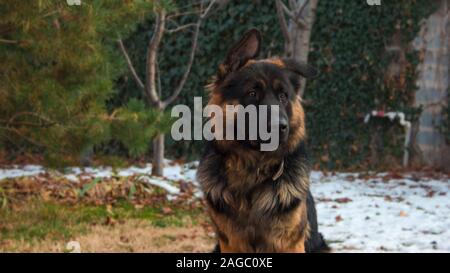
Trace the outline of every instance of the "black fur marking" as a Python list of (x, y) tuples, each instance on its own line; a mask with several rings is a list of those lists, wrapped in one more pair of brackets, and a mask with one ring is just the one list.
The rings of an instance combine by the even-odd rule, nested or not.
[(277, 214), (283, 214), (288, 213), (294, 210), (301, 204), (301, 200), (298, 198), (294, 198), (291, 203), (287, 204), (280, 204), (280, 205), (276, 211)]
[(308, 220), (310, 227), (310, 235), (308, 239), (305, 243), (305, 251), (308, 253), (327, 252), (331, 250), (326, 243), (322, 235), (318, 230), (317, 216), (314, 199), (311, 193), (312, 192), (308, 192), (307, 204), (307, 208)]
[(228, 217), (232, 217), (233, 216), (233, 212), (232, 208), (228, 205), (226, 203), (223, 199), (213, 199), (211, 196), (211, 194), (207, 194), (206, 199), (207, 201), (214, 210), (222, 214), (224, 214), (228, 216)]
[(217, 234), (219, 239), (220, 239), (227, 244), (228, 244), (228, 240), (229, 241), (227, 236), (221, 231), (218, 228), (217, 230)]
[(218, 244), (216, 244), (212, 252), (213, 253), (221, 253), (220, 245)]

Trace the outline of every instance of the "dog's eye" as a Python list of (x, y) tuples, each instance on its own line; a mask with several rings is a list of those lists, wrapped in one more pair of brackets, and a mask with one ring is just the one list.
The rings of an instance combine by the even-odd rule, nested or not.
[(256, 91), (252, 90), (248, 92), (248, 96), (251, 97), (256, 97), (257, 93), (256, 95)]
[(285, 101), (287, 97), (285, 93), (280, 93), (279, 96), (280, 101)]

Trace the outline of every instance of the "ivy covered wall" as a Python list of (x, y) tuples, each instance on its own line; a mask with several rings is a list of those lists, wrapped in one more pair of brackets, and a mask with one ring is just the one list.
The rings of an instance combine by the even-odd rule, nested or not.
[[(418, 33), (421, 20), (429, 15), (434, 8), (428, 0), (392, 1), (382, 1), (382, 6), (368, 6), (365, 1), (335, 1), (321, 0), (318, 5), (317, 14), (312, 36), (310, 63), (320, 69), (321, 75), (315, 80), (308, 83), (305, 93), (308, 139), (311, 158), (316, 165), (331, 169), (349, 169), (368, 166), (385, 167), (400, 163), (403, 152), (403, 129), (392, 123), (380, 120), (367, 125), (363, 121), (364, 115), (374, 109), (389, 111), (404, 111), (409, 120), (417, 120), (420, 109), (411, 106), (415, 91), (416, 67), (419, 61), (418, 55), (409, 44)], [(231, 44), (250, 27), (259, 28), (263, 33), (263, 57), (282, 54), (283, 42), (273, 1), (243, 1), (231, 0), (218, 12), (212, 15), (203, 25), (197, 55), (191, 75), (178, 103), (192, 105), (194, 96), (206, 96), (204, 86), (215, 72)], [(191, 32), (165, 35), (160, 56), (161, 82), (163, 93), (170, 93), (170, 89), (181, 76), (188, 59), (186, 48), (190, 47)], [(146, 44), (151, 36), (152, 21), (142, 26), (125, 42), (139, 71), (144, 72)], [(178, 157), (182, 156), (189, 160), (197, 158), (201, 148), (201, 142), (174, 142), (167, 140), (169, 156)], [(112, 103), (118, 103), (140, 94), (130, 75), (124, 75), (117, 83), (118, 93)], [(179, 19), (177, 23), (182, 24), (193, 20), (188, 15)], [(181, 6), (183, 1), (177, 1)]]
[(399, 163), (403, 152), (404, 131), (398, 124), (383, 120), (374, 121), (368, 125), (363, 122), (364, 115), (372, 110), (399, 111), (406, 113), (408, 120), (417, 121), (421, 109), (412, 106), (416, 88), (417, 66), (420, 60), (418, 53), (412, 48), (411, 43), (419, 31), (421, 21), (429, 15), (434, 8), (429, 1), (383, 1), (381, 6), (368, 6), (362, 1), (320, 1), (317, 13), (317, 21), (313, 28), (311, 63), (319, 67), (322, 72), (320, 77), (308, 85), (305, 98), (312, 101), (307, 113), (310, 145), (314, 158), (323, 165), (330, 168), (351, 168), (355, 166), (390, 167)]

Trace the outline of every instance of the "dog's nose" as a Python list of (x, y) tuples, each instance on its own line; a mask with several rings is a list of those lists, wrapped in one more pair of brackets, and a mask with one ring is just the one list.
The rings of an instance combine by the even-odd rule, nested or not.
[(279, 128), (280, 140), (283, 142), (287, 140), (288, 139), (289, 131), (289, 125), (287, 119), (283, 118), (281, 118), (279, 122)]
[[(278, 127), (279, 132), (284, 134), (285, 133), (287, 132), (289, 128), (287, 120), (283, 118), (280, 118), (280, 120), (278, 122), (274, 123), (275, 128)], [(270, 129), (271, 127), (272, 129), (270, 120), (269, 119), (268, 126)]]
[(280, 132), (284, 134), (286, 133), (288, 129), (288, 125), (286, 120), (285, 119), (281, 119), (283, 120), (280, 120), (280, 125), (279, 123), (280, 128)]

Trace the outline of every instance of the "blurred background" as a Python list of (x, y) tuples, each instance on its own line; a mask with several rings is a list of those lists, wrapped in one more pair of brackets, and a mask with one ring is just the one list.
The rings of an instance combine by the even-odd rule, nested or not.
[[(450, 54), (449, 0), (376, 1), (284, 0), (265, 1), (207, 0), (137, 0), (133, 1), (61, 0), (0, 1), (0, 237), (0, 251), (68, 251), (66, 243), (74, 239), (86, 251), (210, 251), (214, 235), (204, 214), (201, 198), (195, 179), (195, 170), (202, 148), (201, 141), (172, 141), (170, 108), (178, 104), (193, 105), (193, 96), (209, 97), (204, 87), (215, 73), (230, 46), (249, 28), (258, 28), (263, 34), (262, 57), (286, 56), (307, 62), (319, 69), (320, 77), (304, 83), (301, 91), (307, 118), (308, 148), (314, 171), (312, 181), (317, 183), (319, 221), (335, 249), (353, 251), (450, 251), (450, 222), (444, 217), (450, 210), (448, 198), (450, 162), (450, 109), (448, 105)], [(380, 224), (392, 228), (379, 231)], [(423, 241), (415, 241), (418, 233)]]

